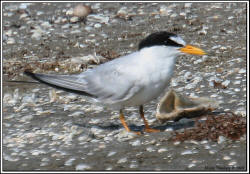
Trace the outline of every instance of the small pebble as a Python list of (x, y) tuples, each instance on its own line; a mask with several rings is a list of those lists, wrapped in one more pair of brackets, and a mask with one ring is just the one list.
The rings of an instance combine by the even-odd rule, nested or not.
[(168, 150), (165, 148), (161, 148), (157, 151), (160, 153), (166, 152)]
[(75, 169), (78, 170), (90, 170), (91, 168), (92, 167), (86, 164), (81, 163), (81, 164), (76, 165)]
[(182, 152), (181, 155), (193, 154), (193, 151), (191, 150), (186, 150)]
[(100, 28), (102, 25), (98, 23), (93, 26), (96, 28)]
[(213, 94), (209, 97), (214, 98), (218, 97), (218, 95), (217, 94)]
[(209, 154), (214, 154), (218, 151), (215, 150), (209, 150)]
[(138, 168), (138, 164), (134, 163), (132, 163), (132, 165), (131, 163), (129, 167), (134, 169), (137, 168)]
[(118, 163), (118, 164), (127, 162), (127, 158), (126, 157), (124, 158), (119, 159), (117, 163)]
[(241, 89), (239, 88), (235, 88), (234, 91), (237, 92), (241, 91)]
[(188, 168), (192, 168), (193, 167), (197, 165), (193, 163), (192, 164), (191, 162), (188, 166)]
[(237, 162), (236, 161), (232, 161), (227, 164), (230, 166), (236, 166), (237, 164)]
[(112, 151), (108, 153), (107, 157), (109, 157), (114, 155), (118, 152)]
[(14, 38), (8, 38), (7, 43), (8, 44), (15, 44), (16, 42)]
[(110, 166), (106, 168), (106, 170), (110, 170), (114, 169)]
[(75, 111), (77, 112), (72, 112), (74, 113), (67, 115), (70, 117), (77, 117), (85, 114), (83, 113), (85, 112), (79, 111)]
[(24, 13), (20, 15), (19, 19), (23, 19), (29, 16), (28, 15), (27, 13)]
[(72, 166), (72, 164), (75, 160), (75, 158), (71, 158), (67, 160), (64, 164), (66, 166)]
[(230, 155), (233, 156), (237, 153), (234, 152), (230, 152)]
[(181, 144), (180, 143), (180, 141), (176, 141), (172, 144), (177, 145)]
[(74, 16), (70, 18), (70, 22), (73, 23), (75, 23), (79, 21), (79, 17), (75, 16)]
[(230, 160), (232, 158), (229, 156), (224, 156), (223, 159), (226, 160)]
[(239, 80), (235, 81), (234, 80), (233, 84), (237, 85), (241, 84), (241, 81)]
[(149, 152), (154, 152), (156, 150), (152, 147), (148, 147), (145, 149)]
[(136, 140), (130, 143), (132, 146), (140, 146), (141, 145), (141, 141), (140, 140)]

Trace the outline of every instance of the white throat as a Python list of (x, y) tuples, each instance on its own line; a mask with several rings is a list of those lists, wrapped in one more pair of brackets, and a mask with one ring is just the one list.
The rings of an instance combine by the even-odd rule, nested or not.
[[(140, 57), (145, 60), (148, 59), (154, 59), (154, 61), (156, 61), (160, 59), (165, 59), (164, 60), (164, 61), (168, 61), (168, 59), (174, 59), (179, 55), (181, 55), (180, 50), (179, 52), (178, 48), (169, 46), (155, 46), (151, 47), (147, 47), (140, 50)], [(161, 61), (163, 60), (160, 60)]]

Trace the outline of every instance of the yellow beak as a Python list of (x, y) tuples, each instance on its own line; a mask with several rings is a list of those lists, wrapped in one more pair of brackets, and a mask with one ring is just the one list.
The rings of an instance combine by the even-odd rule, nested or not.
[(189, 45), (184, 46), (186, 47), (180, 48), (180, 50), (181, 52), (190, 54), (199, 55), (205, 55), (206, 54), (202, 49)]

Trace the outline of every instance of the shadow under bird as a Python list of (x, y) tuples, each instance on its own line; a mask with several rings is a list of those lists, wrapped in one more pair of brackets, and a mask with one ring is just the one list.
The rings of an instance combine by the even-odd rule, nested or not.
[[(190, 45), (186, 45), (185, 41), (178, 35), (164, 31), (160, 32), (152, 33), (139, 43), (138, 51), (132, 53), (118, 58), (100, 65), (92, 69), (89, 69), (79, 74), (67, 75), (45, 74), (37, 74), (29, 71), (25, 71), (25, 74), (37, 80), (50, 86), (70, 92), (86, 96), (93, 102), (100, 103), (112, 108), (120, 111), (120, 119), (122, 124), (127, 131), (131, 131), (126, 122), (125, 121), (122, 109), (128, 106), (138, 106), (140, 115), (144, 122), (145, 126), (144, 132), (159, 132), (159, 130), (150, 128), (144, 116), (143, 105), (144, 104), (158, 97), (168, 85), (173, 74), (177, 56), (184, 54), (203, 55), (207, 54), (203, 50)], [(136, 134), (140, 134), (142, 132), (135, 132)]]

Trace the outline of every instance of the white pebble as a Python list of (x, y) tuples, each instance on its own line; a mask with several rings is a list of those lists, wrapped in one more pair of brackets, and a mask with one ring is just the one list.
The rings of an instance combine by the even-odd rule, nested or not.
[(195, 153), (191, 150), (186, 150), (182, 152), (181, 155), (186, 155)]
[(152, 152), (156, 150), (152, 147), (148, 147), (145, 149), (149, 152)]
[(32, 149), (31, 154), (35, 156), (42, 154), (46, 154), (47, 153), (43, 150), (33, 150)]
[(118, 152), (112, 151), (108, 153), (107, 157), (109, 157), (114, 155)]
[(242, 74), (245, 73), (246, 73), (246, 69), (240, 69), (238, 73)]
[(237, 153), (234, 152), (230, 152), (230, 155), (233, 156)]
[(70, 22), (73, 23), (75, 23), (79, 21), (79, 17), (75, 16), (74, 16), (70, 18)]
[(40, 25), (45, 28), (50, 28), (51, 26), (51, 24), (47, 21), (44, 22)]
[(23, 9), (23, 10), (27, 8), (27, 6), (31, 5), (31, 3), (21, 3), (19, 7), (19, 9)]
[(192, 3), (185, 3), (184, 7), (186, 8), (190, 8), (192, 5)]
[(204, 146), (204, 149), (211, 149), (211, 146), (207, 144)]
[(237, 92), (241, 91), (241, 89), (239, 88), (235, 88), (234, 91)]
[(72, 16), (73, 14), (73, 9), (69, 9), (71, 10), (66, 11), (66, 15), (68, 16)]
[(160, 153), (166, 152), (168, 150), (165, 148), (161, 148), (157, 151)]
[(40, 39), (42, 35), (42, 34), (38, 32), (34, 32), (31, 36), (31, 38), (36, 40), (40, 40)]
[(90, 14), (89, 16), (88, 14), (87, 20), (91, 22), (96, 22), (103, 23), (107, 24), (109, 21), (109, 17), (107, 16), (96, 14)]
[(102, 25), (98, 23), (97, 23), (93, 26), (96, 28), (100, 28)]
[(210, 149), (209, 154), (214, 154), (218, 151), (214, 150), (211, 150)]
[(218, 97), (218, 95), (217, 94), (213, 94), (209, 97), (214, 98)]
[(237, 162), (236, 161), (232, 161), (227, 164), (230, 166), (236, 166), (237, 164)]
[(88, 26), (87, 26), (86, 25), (85, 30), (89, 32), (94, 29), (92, 28), (94, 27)]
[(226, 160), (230, 160), (232, 158), (229, 156), (224, 156), (223, 159)]
[(178, 16), (176, 15), (178, 14), (174, 13), (169, 17), (174, 18)]
[(207, 144), (209, 142), (206, 140), (204, 140), (199, 143), (201, 144)]
[(72, 117), (76, 117), (80, 116), (84, 114), (85, 113), (81, 111), (77, 111), (73, 113), (68, 115), (68, 116)]
[(7, 43), (8, 44), (15, 44), (15, 39), (13, 38), (8, 38)]
[(123, 163), (127, 162), (127, 158), (125, 157), (126, 158), (121, 158), (120, 161), (119, 159), (117, 163), (120, 164), (118, 163)]
[(24, 13), (20, 15), (19, 19), (23, 19), (29, 16), (28, 15), (27, 13)]
[(239, 80), (235, 81), (234, 80), (233, 84), (237, 85), (241, 84), (241, 81)]
[(72, 166), (73, 161), (75, 161), (75, 158), (71, 158), (69, 159), (66, 161), (65, 161), (64, 165), (67, 166)]
[(192, 164), (191, 162), (188, 166), (188, 168), (192, 168), (193, 167), (197, 165), (193, 163)]
[(120, 16), (126, 16), (128, 12), (127, 9), (127, 7), (123, 6), (125, 7), (123, 7), (117, 11), (117, 15)]
[(140, 140), (136, 140), (132, 142), (129, 143), (133, 146), (140, 146), (141, 145), (141, 141)]
[(114, 169), (110, 166), (105, 169), (106, 170), (110, 170)]
[(180, 141), (176, 141), (172, 144), (177, 145), (181, 144), (180, 143)]
[(92, 167), (86, 164), (80, 163), (82, 164), (78, 164), (75, 169), (78, 170), (90, 170), (91, 168)]
[(138, 164), (136, 164), (132, 163), (132, 165), (131, 163), (129, 167), (132, 168), (138, 168)]

